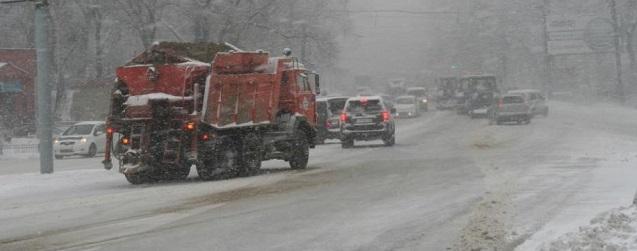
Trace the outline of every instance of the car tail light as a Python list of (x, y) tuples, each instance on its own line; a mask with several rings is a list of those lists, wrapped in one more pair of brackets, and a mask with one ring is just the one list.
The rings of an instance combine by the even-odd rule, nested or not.
[(112, 134), (114, 133), (114, 129), (112, 127), (108, 127), (106, 130), (107, 134), (111, 135)]
[(343, 122), (348, 122), (346, 121), (350, 118), (348, 118), (348, 114), (346, 113), (342, 113), (340, 116), (340, 121)]
[(196, 127), (196, 126), (195, 122), (187, 122), (184, 127), (185, 130), (188, 131), (194, 131)]
[(210, 135), (207, 133), (205, 133), (201, 135), (201, 140), (204, 141), (208, 141), (210, 139)]
[(381, 114), (383, 122), (388, 122), (390, 119), (390, 113), (387, 111), (383, 111)]
[(500, 99), (498, 101), (498, 108), (501, 109), (503, 108), (503, 101), (504, 100)]

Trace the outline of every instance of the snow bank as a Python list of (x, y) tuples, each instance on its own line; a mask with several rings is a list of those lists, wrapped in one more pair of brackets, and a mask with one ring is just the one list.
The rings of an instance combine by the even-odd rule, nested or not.
[(590, 225), (582, 227), (577, 232), (565, 234), (555, 241), (544, 246), (540, 250), (552, 251), (587, 250), (637, 250), (637, 206), (633, 206), (616, 209), (603, 213), (591, 220)]

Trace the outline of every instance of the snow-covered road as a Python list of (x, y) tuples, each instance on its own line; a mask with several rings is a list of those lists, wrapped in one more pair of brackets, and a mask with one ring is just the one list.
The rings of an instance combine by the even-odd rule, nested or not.
[(470, 250), (480, 248), (484, 250), (533, 250), (567, 232), (574, 231), (602, 211), (631, 204), (637, 185), (637, 130), (637, 111), (609, 106), (586, 107), (554, 102), (550, 118), (538, 118), (527, 126), (488, 126), (486, 121), (459, 116), (452, 112), (431, 112), (418, 119), (399, 121), (397, 145), (391, 149), (371, 144), (344, 150), (337, 144), (323, 145), (312, 151), (310, 169), (301, 171), (289, 171), (283, 162), (268, 162), (262, 174), (256, 177), (201, 183), (193, 172), (186, 182), (132, 186), (118, 173), (101, 169), (100, 159), (72, 159), (56, 161), (56, 174), (38, 175), (37, 160), (0, 160), (0, 250), (290, 250)]

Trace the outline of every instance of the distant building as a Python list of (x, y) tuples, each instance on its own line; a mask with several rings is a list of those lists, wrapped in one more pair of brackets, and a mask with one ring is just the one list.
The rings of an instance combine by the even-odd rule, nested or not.
[(36, 53), (35, 49), (4, 49), (0, 48), (0, 127), (11, 130), (16, 134), (24, 134), (35, 131), (35, 79), (37, 70), (36, 65)]

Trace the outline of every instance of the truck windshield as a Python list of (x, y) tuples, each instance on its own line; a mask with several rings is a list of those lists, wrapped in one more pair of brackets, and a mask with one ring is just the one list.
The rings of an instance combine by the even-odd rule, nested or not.
[(354, 100), (356, 101), (350, 101), (347, 107), (347, 112), (359, 113), (366, 112), (366, 113), (377, 112), (381, 111), (383, 108), (379, 100), (368, 100), (368, 101), (364, 103), (358, 100)]
[(64, 135), (86, 135), (90, 134), (94, 126), (95, 125), (86, 124), (88, 125), (75, 125), (68, 128), (63, 134)]

